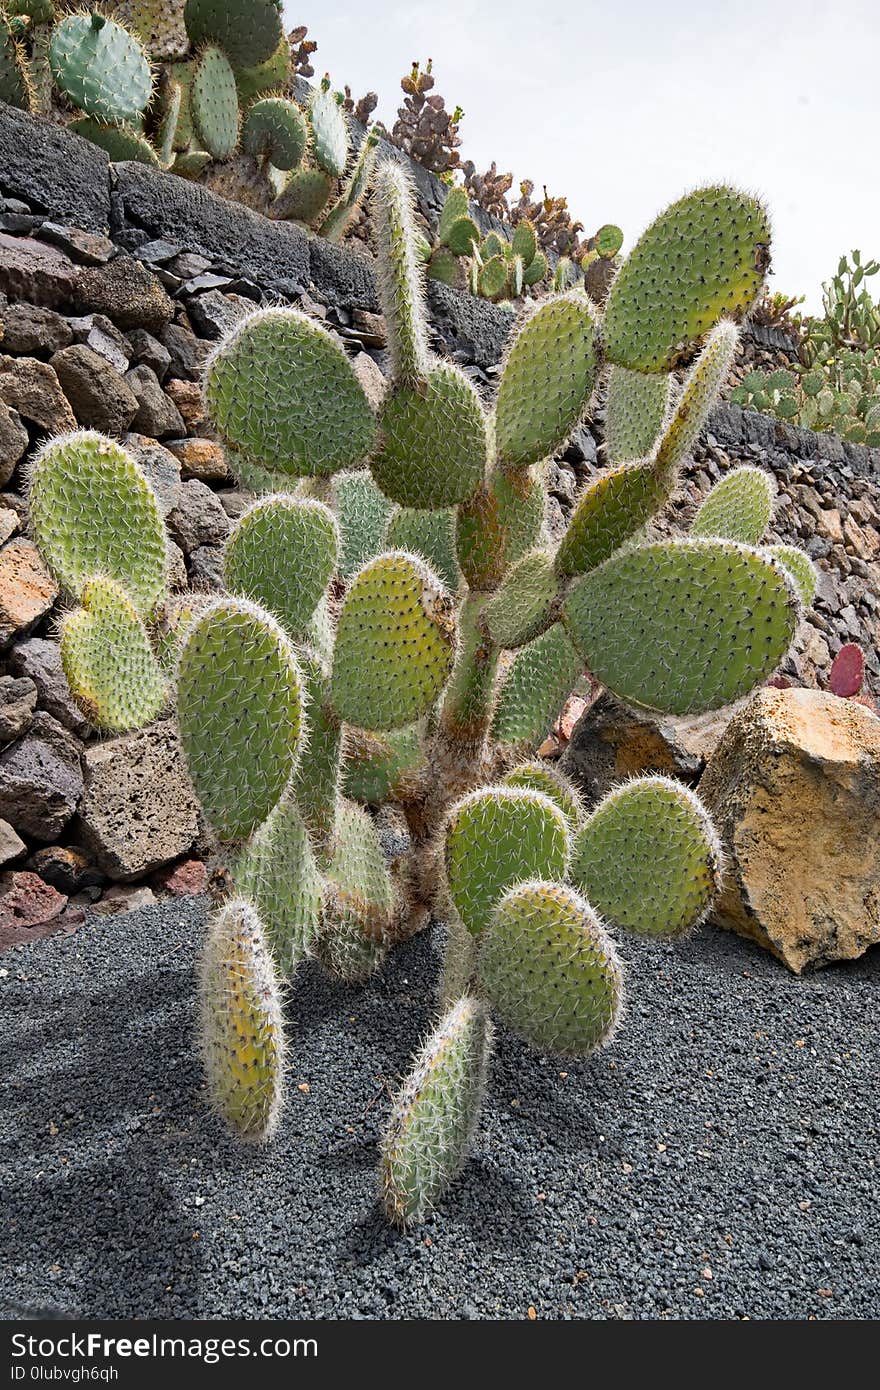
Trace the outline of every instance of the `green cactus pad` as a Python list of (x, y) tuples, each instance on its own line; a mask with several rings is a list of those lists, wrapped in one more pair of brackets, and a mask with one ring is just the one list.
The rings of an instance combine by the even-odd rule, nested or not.
[(654, 776), (636, 779), (609, 792), (575, 837), (569, 875), (590, 903), (614, 927), (648, 935), (681, 936), (702, 922), (721, 886), (722, 852), (714, 827), (696, 795), (673, 779)]
[(637, 534), (664, 504), (672, 490), (673, 480), (659, 471), (649, 462), (621, 464), (590, 484), (578, 502), (567, 530), (558, 548), (555, 562), (557, 573), (562, 576), (570, 576), (590, 570), (608, 558), (626, 541)]
[(332, 242), (339, 243), (356, 215), (373, 177), (376, 160), (376, 151), (380, 138), (379, 129), (374, 125), (367, 130), (350, 173), (337, 200), (320, 222), (317, 229), (319, 235)]
[(308, 138), (308, 129), (303, 114), (294, 102), (276, 97), (270, 97), (255, 102), (248, 111), (242, 130), (242, 147), (248, 154), (262, 161), (268, 161), (276, 168), (286, 171), (296, 168), (302, 160)]
[(478, 936), (487, 928), (497, 902), (510, 885), (535, 877), (564, 878), (570, 849), (568, 820), (554, 800), (537, 791), (522, 787), (487, 787), (467, 794), (452, 808), (447, 825), (445, 845), (445, 867), (451, 899), (466, 929)]
[(490, 598), (485, 607), (484, 618), (490, 636), (495, 644), (504, 648), (522, 647), (549, 625), (559, 590), (559, 581), (554, 570), (552, 556), (546, 551), (539, 550), (531, 552), (518, 561), (511, 569), (500, 589)]
[(211, 155), (206, 151), (194, 150), (181, 152), (176, 155), (171, 166), (171, 171), (180, 177), (195, 180), (211, 163)]
[(217, 47), (209, 47), (201, 55), (197, 62), (190, 95), (191, 114), (198, 137), (205, 148), (216, 160), (229, 159), (238, 144), (239, 124), (238, 96), (233, 70), (225, 54)]
[(453, 227), (461, 220), (469, 217), (470, 208), (467, 190), (462, 186), (453, 186), (448, 189), (439, 219), (437, 231), (437, 239), (440, 244), (449, 245), (448, 239)]
[(546, 256), (540, 249), (529, 264), (525, 268), (523, 274), (523, 284), (528, 287), (534, 286), (544, 279), (549, 269), (549, 264)]
[(277, 495), (257, 502), (243, 514), (224, 549), (223, 563), (224, 583), (229, 590), (260, 603), (272, 613), (293, 638), (301, 638), (335, 570), (339, 546), (338, 529), (331, 510), (318, 501)]
[(594, 249), (600, 257), (611, 258), (617, 255), (621, 248), (624, 239), (622, 230), (614, 224), (604, 224), (595, 234), (592, 240)]
[(543, 487), (530, 468), (511, 471), (494, 470), (488, 482), (480, 487), (468, 503), (458, 508), (456, 523), (456, 546), (460, 568), (472, 589), (491, 589), (497, 586), (514, 563), (538, 544), (544, 519), (545, 497)]
[(313, 152), (316, 163), (327, 174), (333, 178), (341, 177), (345, 171), (349, 150), (348, 130), (343, 110), (330, 90), (318, 90), (312, 100), (309, 113), (313, 139)]
[(261, 496), (284, 492), (289, 488), (291, 479), (289, 474), (275, 472), (267, 469), (229, 448), (227, 455), (227, 460), (232, 473), (243, 489)]
[(368, 563), (353, 580), (339, 616), (331, 689), (333, 706), (340, 718), (366, 729), (383, 731), (399, 728), (413, 723), (432, 706), (449, 677), (454, 657), (456, 632), (452, 600), (433, 571), (416, 557), (402, 552), (389, 552)]
[(535, 743), (549, 732), (584, 668), (584, 663), (561, 624), (555, 622), (549, 629), (517, 652), (505, 676), (499, 692), (492, 724), (492, 736), (501, 743)]
[(374, 973), (384, 961), (388, 948), (388, 935), (395, 913), (395, 894), (374, 822), (363, 808), (348, 802), (340, 802), (333, 850), (325, 887), (322, 926), (314, 946), (314, 954), (328, 972), (348, 983), (360, 983)]
[(285, 793), (244, 849), (235, 866), (234, 875), (237, 891), (253, 904), (264, 926), (267, 940), (279, 974), (290, 977), (310, 948), (320, 925), (322, 880), (304, 821), (294, 797)]
[(765, 553), (782, 566), (790, 575), (799, 594), (801, 602), (805, 608), (811, 605), (818, 587), (818, 576), (817, 569), (808, 555), (798, 547), (781, 544), (765, 548)]
[(434, 569), (451, 593), (457, 592), (461, 582), (455, 547), (455, 513), (450, 510), (430, 510), (402, 508), (394, 512), (388, 524), (385, 539), (385, 548), (411, 552), (420, 556)]
[(371, 461), (373, 476), (386, 495), (403, 506), (424, 509), (447, 508), (470, 499), (482, 481), (487, 461), (487, 420), (475, 389), (461, 370), (449, 362), (433, 367), (418, 388), (396, 387), (386, 400), (380, 416), (381, 446)]
[(770, 524), (775, 488), (774, 479), (766, 472), (753, 466), (743, 466), (735, 469), (714, 485), (699, 508), (691, 527), (691, 535), (698, 537), (718, 537), (757, 546)]
[(573, 784), (555, 765), (540, 759), (519, 764), (504, 777), (503, 785), (529, 788), (542, 793), (553, 800), (566, 817), (571, 829), (576, 829), (582, 817), (583, 809), (580, 794)]
[(793, 639), (799, 613), (797, 596), (784, 569), (755, 550), (732, 542), (700, 539), (651, 544), (617, 554), (573, 583), (563, 608), (564, 620), (591, 673), (624, 700), (673, 714), (697, 713), (719, 708), (748, 693), (778, 666)]
[(386, 324), (392, 381), (400, 388), (417, 388), (423, 382), (431, 367), (424, 299), (424, 263), (419, 254), (415, 214), (415, 190), (409, 174), (395, 160), (387, 159), (380, 162), (377, 168), (371, 210), (377, 255), (376, 276), (380, 303)]
[(382, 1200), (387, 1219), (400, 1228), (422, 1221), (464, 1165), (481, 1108), (493, 1035), (484, 1002), (464, 995), (448, 1009), (421, 1048), (395, 1102), (382, 1144), (381, 1165)]
[(241, 321), (221, 343), (207, 365), (205, 389), (206, 405), (224, 441), (266, 469), (297, 475), (328, 474), (361, 462), (373, 449), (377, 424), (359, 381), (339, 341), (324, 328), (295, 309), (282, 308), (259, 309)]
[(298, 656), (303, 673), (308, 700), (309, 735), (307, 751), (300, 761), (290, 786), (311, 836), (314, 847), (322, 864), (326, 862), (327, 851), (336, 821), (343, 730), (330, 705), (329, 694), (329, 675), (331, 662), (310, 647), (300, 647)]
[(268, 1140), (276, 1129), (283, 1101), (285, 1048), (280, 985), (258, 915), (247, 901), (236, 897), (215, 912), (210, 919), (200, 965), (199, 991), (199, 1027), (209, 1099), (212, 1107), (238, 1137), (257, 1144)]
[(178, 713), (181, 737), (193, 785), (208, 820), (221, 840), (233, 841), (248, 837), (276, 805), (297, 764), (304, 725), (302, 676), (291, 643), (272, 615), (244, 600), (221, 598), (204, 607), (189, 629), (180, 654), (177, 675)]
[(14, 34), (7, 15), (0, 11), (0, 101), (29, 112), (33, 105), (33, 96), (26, 53)]
[(515, 227), (512, 240), (512, 248), (514, 255), (521, 257), (525, 267), (530, 265), (538, 251), (538, 239), (533, 223), (527, 219), (522, 219)]
[(70, 691), (80, 708), (95, 727), (115, 732), (139, 728), (155, 718), (164, 703), (166, 690), (161, 671), (151, 649), (144, 624), (123, 588), (113, 580), (95, 576), (84, 585), (81, 597), (82, 606), (64, 618), (61, 636), (61, 660)]
[(245, 68), (236, 67), (235, 72), (241, 109), (246, 111), (254, 101), (263, 95), (285, 90), (290, 82), (291, 52), (287, 37), (283, 37), (272, 56), (264, 63)]
[(104, 125), (88, 117), (82, 117), (71, 122), (69, 126), (70, 130), (105, 150), (114, 162), (132, 160), (158, 168), (160, 164), (158, 153), (144, 135), (128, 128), (114, 125)]
[(766, 210), (760, 200), (727, 186), (701, 188), (670, 206), (643, 234), (622, 265), (612, 285), (606, 305), (604, 331), (607, 356), (612, 363), (643, 372), (669, 372), (724, 314), (738, 320), (748, 312), (760, 292), (769, 263), (770, 226)]
[(328, 883), (325, 888), (322, 924), (313, 942), (311, 954), (331, 977), (351, 986), (362, 985), (380, 970), (388, 957), (389, 943), (365, 935), (355, 913), (340, 906)]
[(49, 61), (54, 79), (61, 92), (84, 113), (103, 123), (138, 125), (151, 97), (152, 81), (149, 59), (140, 42), (121, 26), (95, 11), (72, 14), (62, 19), (54, 29), (49, 47)]
[(459, 260), (447, 246), (438, 246), (431, 254), (427, 266), (427, 275), (429, 279), (437, 280), (450, 286), (456, 286), (459, 280)]
[(339, 572), (346, 582), (369, 560), (374, 558), (383, 549), (387, 526), (394, 507), (377, 486), (369, 472), (361, 470), (335, 475), (332, 484), (334, 508), (338, 519), (341, 539)]
[(52, 439), (38, 452), (31, 475), (29, 506), (31, 533), (53, 575), (66, 591), (79, 597), (87, 580), (95, 574), (118, 580), (139, 612), (147, 616), (164, 595), (166, 584), (166, 535), (160, 507), (146, 478), (121, 445), (93, 431), (78, 431)]
[(699, 356), (689, 374), (656, 448), (656, 461), (658, 469), (673, 473), (692, 451), (708, 419), (713, 406), (726, 380), (733, 362), (739, 340), (739, 332), (735, 324), (725, 319), (712, 329)]
[(494, 1012), (515, 1033), (541, 1052), (562, 1056), (586, 1057), (606, 1044), (612, 1036), (620, 1010), (623, 987), (622, 971), (612, 942), (590, 905), (569, 887), (553, 882), (531, 881), (512, 888), (499, 902), (482, 944), (479, 959), (479, 975)]
[(312, 226), (322, 214), (333, 191), (334, 183), (333, 178), (320, 169), (305, 169), (293, 173), (270, 209), (271, 216), (276, 219), (290, 219)]
[(548, 299), (526, 317), (515, 334), (503, 366), (495, 413), (497, 449), (500, 463), (518, 467), (537, 462), (557, 451), (583, 414), (595, 386), (597, 365), (594, 311), (582, 294), (572, 293)]
[(444, 243), (455, 257), (470, 255), (475, 242), (479, 239), (479, 231), (475, 224), (469, 216), (463, 216), (455, 221), (445, 234)]
[(378, 735), (355, 729), (346, 729), (345, 754), (343, 765), (343, 787), (346, 796), (357, 801), (378, 805), (393, 798), (423, 763), (422, 730), (420, 724)]
[(613, 366), (609, 372), (605, 406), (604, 441), (609, 461), (614, 464), (643, 459), (649, 455), (665, 420), (668, 405), (670, 378), (663, 375), (635, 372), (623, 367)]
[(193, 46), (216, 45), (223, 50), (236, 68), (249, 68), (268, 61), (276, 51), (283, 37), (281, 5), (275, 0), (186, 0), (184, 23)]
[(501, 299), (508, 291), (509, 266), (503, 255), (494, 255), (477, 268), (477, 291), (480, 296), (492, 300)]

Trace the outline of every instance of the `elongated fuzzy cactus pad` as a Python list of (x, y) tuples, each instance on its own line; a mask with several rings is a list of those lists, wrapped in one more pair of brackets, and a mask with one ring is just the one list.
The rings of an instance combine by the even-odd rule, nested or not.
[(124, 589), (113, 580), (96, 576), (85, 583), (81, 597), (82, 606), (63, 620), (61, 642), (62, 664), (72, 695), (91, 723), (100, 728), (116, 732), (142, 727), (155, 718), (164, 703), (166, 692), (165, 681), (150, 645), (145, 627)]
[(236, 890), (253, 904), (265, 930), (266, 938), (279, 973), (289, 977), (311, 948), (320, 924), (322, 880), (305, 824), (293, 797), (285, 793), (244, 849), (235, 866)]
[(612, 365), (608, 375), (605, 405), (604, 435), (607, 454), (612, 464), (634, 461), (648, 456), (664, 422), (668, 403), (670, 378), (661, 374), (647, 374)]
[(690, 371), (657, 446), (656, 459), (658, 469), (673, 473), (693, 450), (731, 368), (739, 340), (739, 329), (729, 320), (722, 320), (710, 332), (699, 356)]

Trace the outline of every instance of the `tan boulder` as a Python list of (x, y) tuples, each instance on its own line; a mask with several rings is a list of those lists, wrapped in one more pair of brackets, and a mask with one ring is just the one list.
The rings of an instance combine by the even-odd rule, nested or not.
[(795, 971), (857, 957), (880, 940), (880, 719), (862, 705), (816, 690), (763, 688), (732, 720), (701, 778), (698, 792), (714, 819), (729, 859), (723, 889), (713, 914), (718, 923), (758, 942)]

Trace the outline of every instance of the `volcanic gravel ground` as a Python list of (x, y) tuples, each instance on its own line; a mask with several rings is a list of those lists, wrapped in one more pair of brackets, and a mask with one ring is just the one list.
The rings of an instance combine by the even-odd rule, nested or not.
[(425, 1317), (538, 1318), (877, 1317), (880, 1312), (880, 1231), (877, 1056), (880, 953), (799, 981), (749, 943), (710, 929), (675, 947), (627, 940), (628, 1014), (610, 1050), (587, 1063), (560, 1063), (535, 1056), (502, 1031), (473, 1159), (428, 1224), (404, 1236), (387, 1228), (375, 1204), (376, 1145), (394, 1087), (430, 1017), (440, 933), (403, 947), (372, 986), (356, 992), (330, 983), (312, 968), (303, 969), (289, 995), (292, 1070), (287, 1109), (278, 1141), (261, 1151), (237, 1148), (206, 1109), (193, 1030), (193, 965), (205, 915), (203, 903), (174, 901), (11, 951), (0, 957), (0, 1030), (4, 1092), (0, 1125), (4, 1166), (0, 1274), (7, 1315), (23, 1309), (107, 1317)]

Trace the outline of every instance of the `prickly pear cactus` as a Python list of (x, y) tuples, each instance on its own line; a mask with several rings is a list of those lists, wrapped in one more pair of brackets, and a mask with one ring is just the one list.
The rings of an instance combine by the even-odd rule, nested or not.
[(49, 61), (54, 79), (62, 93), (85, 114), (106, 123), (134, 126), (139, 122), (151, 97), (152, 77), (149, 59), (140, 42), (120, 25), (95, 10), (66, 16), (54, 29), (49, 49)]

